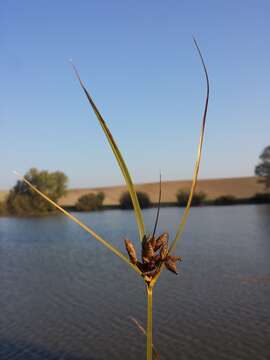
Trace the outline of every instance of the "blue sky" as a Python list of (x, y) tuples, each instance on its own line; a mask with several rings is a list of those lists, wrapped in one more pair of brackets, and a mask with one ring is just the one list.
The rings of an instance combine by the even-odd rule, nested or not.
[(201, 65), (192, 41), (192, 35), (196, 35), (207, 64), (211, 85), (211, 94), (204, 150), (200, 178), (214, 178), (244, 176), (252, 175), (259, 155), (265, 146), (270, 144), (270, 48), (269, 1), (209, 1), (182, 1), (80, 0), (74, 1), (10, 0), (0, 2), (0, 127), (1, 133), (0, 150), (2, 155), (0, 189), (9, 189), (16, 181), (11, 171), (15, 169), (23, 173), (33, 166), (51, 171), (62, 170), (68, 175), (71, 187), (86, 187), (123, 184), (123, 179), (98, 123), (83, 94), (72, 72), (68, 59), (72, 58), (96, 103), (107, 122), (125, 158), (135, 182), (158, 181), (160, 169), (165, 180), (192, 178), (205, 92), (205, 85)]

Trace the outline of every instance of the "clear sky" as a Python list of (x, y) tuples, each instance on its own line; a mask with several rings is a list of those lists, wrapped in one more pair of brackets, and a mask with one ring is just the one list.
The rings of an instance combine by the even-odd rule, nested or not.
[(7, 0), (0, 2), (0, 142), (1, 164), (0, 189), (9, 189), (16, 181), (12, 173), (14, 169), (24, 173), (31, 167), (53, 171), (62, 170), (69, 176), (69, 187), (87, 187), (122, 184), (123, 180), (103, 133), (78, 84), (71, 69), (68, 59), (72, 58), (108, 124), (125, 158), (135, 182), (158, 181), (160, 169), (165, 180), (190, 179), (192, 175), (205, 93), (205, 86), (202, 68), (192, 41), (192, 35), (196, 36), (207, 63), (211, 84), (211, 96), (200, 178), (212, 178), (246, 176), (252, 175), (259, 155), (265, 146), (270, 144), (270, 0), (227, 0), (182, 1), (178, 0), (105, 0), (48, 1), (42, 0)]

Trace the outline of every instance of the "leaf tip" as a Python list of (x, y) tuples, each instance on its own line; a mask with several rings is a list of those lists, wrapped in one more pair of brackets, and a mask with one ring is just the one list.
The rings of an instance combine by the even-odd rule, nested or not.
[(14, 170), (11, 172), (18, 177), (22, 177), (21, 178), (23, 177), (18, 171)]

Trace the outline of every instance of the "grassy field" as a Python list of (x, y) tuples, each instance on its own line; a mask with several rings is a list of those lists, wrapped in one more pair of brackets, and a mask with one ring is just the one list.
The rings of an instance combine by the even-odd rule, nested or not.
[(0, 191), (0, 202), (4, 200), (7, 195), (8, 192), (6, 191)]
[[(240, 178), (232, 178), (216, 179), (198, 180), (197, 191), (204, 191), (207, 195), (207, 199), (211, 200), (224, 195), (232, 195), (238, 199), (244, 199), (249, 198), (258, 193), (264, 193), (264, 186), (257, 182), (257, 177), (242, 177)], [(105, 196), (104, 205), (109, 205), (113, 206), (119, 204), (119, 198), (124, 191), (126, 191), (126, 186), (114, 186), (112, 187), (91, 188), (77, 189), (69, 189), (65, 197), (61, 198), (59, 202), (61, 205), (68, 206), (74, 206), (80, 196), (90, 193), (96, 193), (100, 191), (104, 192)], [(164, 181), (162, 184), (162, 203), (171, 203), (176, 202), (176, 194), (180, 189), (189, 190), (192, 181)], [(158, 199), (159, 183), (145, 183), (136, 185), (136, 190), (146, 192), (149, 196), (152, 202), (156, 203)], [(0, 201), (3, 201), (8, 192), (6, 191), (0, 191)]]
[[(264, 192), (264, 186), (258, 183), (256, 177), (243, 177), (239, 178), (211, 179), (198, 181), (197, 191), (202, 191), (206, 193), (209, 200), (211, 200), (224, 195), (232, 195), (238, 199), (244, 199), (249, 198), (260, 192)], [(67, 195), (60, 199), (59, 204), (66, 206), (74, 206), (80, 196), (90, 193), (96, 193), (101, 190), (105, 195), (104, 205), (118, 205), (121, 194), (126, 190), (126, 186), (115, 186), (113, 187), (79, 189), (72, 189), (68, 190)], [(176, 202), (176, 193), (181, 189), (188, 190), (191, 185), (191, 181), (166, 181), (162, 183), (162, 203), (171, 203)], [(159, 183), (146, 183), (136, 185), (136, 190), (146, 192), (149, 196), (152, 202), (158, 202)]]

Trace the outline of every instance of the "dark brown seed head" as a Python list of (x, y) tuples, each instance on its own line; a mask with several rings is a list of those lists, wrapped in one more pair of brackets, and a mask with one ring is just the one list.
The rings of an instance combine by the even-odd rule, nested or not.
[(142, 263), (138, 261), (137, 262), (136, 264), (139, 269), (142, 273), (144, 273), (148, 271), (148, 264), (146, 263)]
[(154, 262), (157, 263), (161, 260), (161, 255), (160, 254), (156, 254), (153, 258)]
[(125, 239), (125, 246), (129, 256), (130, 260), (132, 264), (136, 264), (137, 262), (136, 251), (131, 241), (127, 239)]
[(163, 233), (162, 235), (158, 237), (155, 244), (154, 251), (155, 251), (159, 250), (161, 246), (163, 246), (166, 242), (167, 244), (169, 236), (168, 233)]
[(155, 269), (156, 265), (155, 261), (151, 260), (148, 264), (148, 268), (150, 272), (151, 271)]
[(155, 237), (152, 237), (150, 241), (151, 243), (152, 248), (155, 249), (156, 245), (156, 241)]
[(150, 241), (148, 237), (144, 236), (142, 243), (142, 258), (143, 262), (149, 263), (151, 259), (152, 259), (154, 255), (154, 251)]
[(168, 255), (167, 257), (170, 261), (175, 262), (184, 260), (181, 258), (183, 257), (177, 256), (176, 256)]
[(168, 252), (169, 251), (167, 242), (165, 242), (162, 246), (160, 252), (161, 260), (165, 260), (167, 258)]
[(165, 261), (165, 265), (168, 270), (176, 274), (178, 274), (177, 272), (176, 263), (168, 259)]

